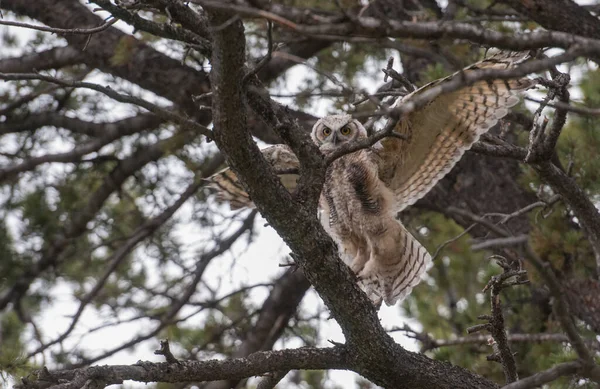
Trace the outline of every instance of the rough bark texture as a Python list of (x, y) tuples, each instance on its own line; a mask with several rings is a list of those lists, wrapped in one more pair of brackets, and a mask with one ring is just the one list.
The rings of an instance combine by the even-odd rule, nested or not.
[(572, 0), (502, 0), (519, 12), (529, 17), (547, 29), (566, 32), (596, 39), (600, 39), (600, 24), (597, 18), (591, 14)]

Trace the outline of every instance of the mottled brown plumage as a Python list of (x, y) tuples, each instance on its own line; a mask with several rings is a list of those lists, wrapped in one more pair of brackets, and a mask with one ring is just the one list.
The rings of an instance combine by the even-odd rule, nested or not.
[[(389, 306), (406, 297), (419, 282), (431, 265), (431, 256), (395, 217), (397, 213), (424, 196), (452, 168), (479, 137), (506, 115), (509, 109), (519, 101), (514, 91), (528, 88), (532, 83), (527, 79), (505, 81), (501, 80), (477, 82), (460, 90), (437, 97), (423, 108), (413, 111), (396, 124), (396, 132), (407, 135), (409, 140), (386, 138), (372, 147), (342, 156), (329, 166), (320, 201), (320, 219), (325, 229), (338, 245), (341, 258), (359, 277), (361, 287), (376, 305), (384, 301)], [(330, 153), (346, 143), (366, 138), (367, 133), (362, 124), (348, 115), (332, 115), (320, 119), (313, 128), (312, 138), (324, 154)], [(220, 187), (220, 199), (229, 201), (232, 207), (250, 206), (251, 202), (231, 171), (226, 170), (212, 177), (213, 186)], [(264, 154), (278, 172), (298, 168), (298, 160), (287, 146), (278, 145), (263, 150)], [(463, 70), (464, 74), (482, 68), (510, 68), (525, 58), (526, 54), (501, 52)], [(428, 84), (402, 99), (399, 104), (457, 76), (457, 74)], [(286, 186), (291, 190), (295, 189), (295, 180), (287, 176)]]
[[(217, 201), (224, 203), (229, 203), (231, 209), (250, 208), (254, 207), (253, 203), (235, 175), (229, 168), (225, 168), (209, 178), (210, 186), (216, 190), (217, 196)], [(263, 149), (262, 153), (265, 158), (276, 170), (284, 186), (291, 192), (295, 191), (297, 179), (297, 171), (299, 164), (296, 156), (287, 145), (279, 144)]]

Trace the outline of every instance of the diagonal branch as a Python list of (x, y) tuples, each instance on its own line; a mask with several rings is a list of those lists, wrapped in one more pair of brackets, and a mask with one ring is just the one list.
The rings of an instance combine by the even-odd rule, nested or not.
[(215, 243), (215, 247), (209, 251), (202, 253), (199, 257), (194, 270), (190, 273), (191, 278), (184, 290), (178, 295), (178, 299), (172, 302), (168, 310), (160, 316), (158, 325), (145, 333), (138, 334), (126, 342), (114, 348), (107, 350), (100, 354), (92, 358), (82, 361), (73, 367), (79, 367), (86, 366), (106, 358), (120, 351), (125, 350), (136, 345), (145, 340), (151, 339), (156, 336), (169, 325), (182, 320), (176, 316), (197, 291), (197, 287), (205, 273), (206, 269), (213, 259), (219, 256), (231, 248), (232, 245), (244, 234), (252, 228), (257, 212), (254, 210), (247, 216), (239, 227), (227, 237), (219, 240)]
[(508, 4), (517, 11), (527, 16), (547, 29), (566, 32), (596, 39), (600, 39), (600, 25), (597, 18), (574, 1), (570, 0), (501, 0), (501, 2)]
[(557, 379), (562, 376), (575, 375), (581, 370), (582, 364), (578, 361), (573, 361), (571, 362), (565, 362), (558, 364), (547, 370), (535, 374), (504, 386), (503, 389), (527, 389), (540, 387)]
[[(251, 197), (270, 225), (274, 227), (291, 249), (295, 260), (325, 302), (340, 325), (348, 343), (353, 350), (351, 368), (377, 384), (387, 387), (407, 387), (418, 388), (427, 387), (450, 388), (473, 387), (497, 387), (494, 383), (460, 368), (433, 361), (422, 355), (408, 352), (393, 342), (381, 326), (373, 306), (358, 288), (350, 271), (339, 259), (335, 245), (323, 230), (312, 207), (293, 200), (274, 175), (249, 135), (246, 123), (242, 92), (239, 87), (244, 77), (245, 51), (243, 26), (240, 20), (231, 20), (231, 14), (210, 10), (209, 17), (212, 26), (219, 26), (213, 32), (213, 45), (211, 78), (213, 89), (213, 106), (216, 143), (225, 154), (230, 165), (246, 186)], [(312, 169), (308, 174), (316, 174), (308, 181), (311, 191), (318, 193), (323, 181), (323, 173)], [(301, 150), (309, 155), (312, 148)], [(295, 144), (299, 148), (303, 148), (304, 144)], [(320, 169), (325, 169), (321, 160)]]
[(595, 257), (598, 274), (600, 274), (600, 213), (596, 207), (586, 194), (572, 178), (550, 162), (546, 161), (533, 166), (543, 180), (550, 185), (555, 192), (561, 196), (563, 200), (567, 203), (581, 224), (585, 232), (593, 250)]

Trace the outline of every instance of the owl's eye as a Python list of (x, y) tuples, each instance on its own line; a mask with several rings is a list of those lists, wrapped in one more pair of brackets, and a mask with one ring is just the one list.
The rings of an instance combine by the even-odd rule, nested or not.
[(332, 132), (330, 128), (326, 127), (325, 128), (324, 126), (323, 131), (324, 136), (329, 136), (331, 133)]
[(344, 126), (340, 131), (341, 135), (347, 136), (348, 135), (351, 133), (351, 129), (347, 126)]

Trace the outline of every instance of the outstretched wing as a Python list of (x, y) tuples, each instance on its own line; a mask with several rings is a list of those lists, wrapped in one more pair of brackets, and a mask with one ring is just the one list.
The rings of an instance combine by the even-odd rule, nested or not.
[[(444, 177), (455, 165), (466, 151), (489, 129), (508, 113), (508, 109), (519, 102), (516, 92), (530, 87), (534, 82), (526, 79), (481, 81), (454, 92), (440, 95), (422, 108), (414, 111), (398, 122), (395, 129), (396, 133), (408, 135), (409, 139), (387, 138), (381, 141), (381, 148), (377, 152), (380, 177), (394, 193), (400, 211), (426, 195), (440, 179)], [(527, 58), (527, 53), (500, 52), (495, 55), (479, 62), (451, 76), (433, 82), (426, 85), (402, 99), (401, 103), (434, 87), (461, 75), (479, 69), (508, 69)]]
[[(253, 208), (254, 204), (234, 173), (230, 168), (225, 168), (207, 179), (209, 185), (216, 193), (216, 200), (221, 203), (229, 203), (231, 209), (249, 208)], [(296, 189), (298, 175), (299, 161), (295, 155), (288, 146), (280, 144), (269, 147), (262, 150), (263, 155), (277, 173), (281, 180), (285, 188), (292, 192)]]

